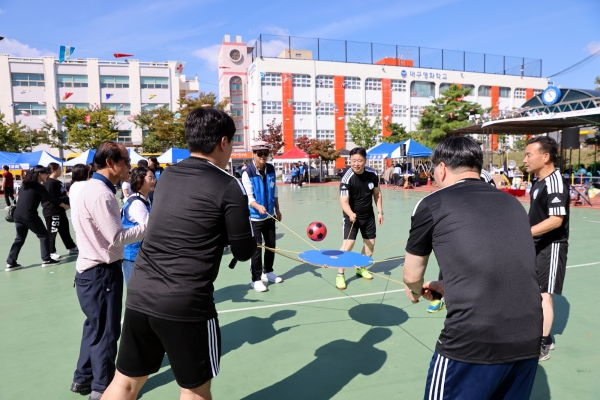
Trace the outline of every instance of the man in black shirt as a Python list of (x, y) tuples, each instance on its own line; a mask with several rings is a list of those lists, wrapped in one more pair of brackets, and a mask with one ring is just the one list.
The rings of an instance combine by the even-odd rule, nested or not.
[(185, 132), (191, 156), (164, 171), (156, 187), (153, 206), (146, 234), (129, 281), (124, 319), (115, 378), (104, 394), (103, 399), (137, 398), (137, 394), (149, 375), (158, 371), (166, 351), (176, 380), (181, 388), (181, 398), (211, 399), (210, 381), (218, 374), (221, 348), (220, 333), (213, 296), (213, 283), (217, 277), (224, 247), (228, 243), (235, 258), (242, 261), (250, 259), (257, 247), (250, 223), (247, 196), (240, 182), (225, 171), (232, 151), (232, 140), (236, 129), (233, 120), (224, 112), (214, 109), (199, 108), (190, 112), (185, 123)]
[[(373, 253), (376, 235), (376, 226), (372, 203), (374, 198), (378, 211), (378, 226), (383, 223), (382, 197), (379, 186), (379, 178), (376, 170), (365, 166), (366, 162), (366, 152), (364, 148), (356, 147), (349, 152), (351, 166), (343, 176), (340, 186), (340, 200), (343, 213), (343, 251), (351, 251), (354, 245), (359, 228), (364, 244), (361, 253), (371, 257)], [(336, 287), (341, 290), (346, 289), (344, 269), (338, 269), (338, 275), (336, 279)], [(356, 269), (356, 274), (368, 280), (373, 279), (372, 275), (364, 268)]]
[[(515, 198), (481, 181), (480, 174), (483, 158), (481, 149), (475, 141), (466, 137), (447, 138), (435, 148), (432, 156), (435, 182), (442, 188), (419, 201), (413, 212), (403, 273), (407, 296), (414, 304), (422, 294), (428, 301), (433, 299), (432, 290), (446, 297), (447, 316), (430, 365), (425, 394), (425, 398), (446, 399), (484, 399), (497, 398), (524, 399), (529, 398), (536, 372), (542, 329), (542, 310), (536, 275), (535, 250), (524, 208)], [(431, 251), (434, 251), (444, 280), (424, 282), (423, 278)]]
[(564, 183), (559, 169), (556, 169), (554, 164), (557, 158), (558, 146), (554, 139), (544, 136), (539, 136), (528, 141), (525, 153), (524, 163), (528, 173), (533, 173), (537, 175), (533, 182), (530, 193), (530, 202), (529, 219), (531, 226), (531, 233), (534, 238), (537, 256), (536, 260), (539, 285), (542, 295), (542, 306), (544, 314), (543, 335), (539, 361), (550, 359), (549, 350), (554, 350), (554, 345), (550, 336), (554, 315), (552, 294), (561, 295), (566, 269), (568, 246), (569, 220), (569, 206), (570, 200), (568, 184)]

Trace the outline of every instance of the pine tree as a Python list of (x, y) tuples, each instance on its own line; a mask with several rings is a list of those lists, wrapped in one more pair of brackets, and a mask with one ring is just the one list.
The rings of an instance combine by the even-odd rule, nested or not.
[(410, 133), (406, 132), (406, 130), (403, 124), (390, 122), (388, 121), (385, 128), (391, 134), (388, 136), (383, 136), (382, 141), (389, 143), (398, 143), (410, 139), (411, 137)]

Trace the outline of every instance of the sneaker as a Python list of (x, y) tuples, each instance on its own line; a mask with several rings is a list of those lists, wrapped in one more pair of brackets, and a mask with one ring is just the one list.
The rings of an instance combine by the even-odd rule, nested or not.
[(346, 289), (345, 275), (341, 275), (337, 274), (339, 275), (336, 278), (336, 286), (339, 290), (343, 290)]
[(251, 286), (255, 291), (260, 292), (266, 292), (267, 290), (267, 288), (264, 283), (260, 280), (259, 281), (255, 281), (251, 283)]
[(360, 268), (356, 270), (356, 275), (359, 276), (363, 277), (363, 278), (368, 280), (372, 280), (373, 278), (372, 274), (364, 268)]
[(441, 300), (435, 300), (431, 301), (429, 306), (427, 310), (428, 313), (436, 313), (441, 310), (445, 309), (445, 302)]
[(11, 264), (7, 264), (5, 270), (7, 272), (9, 272), (17, 270), (22, 269), (22, 265), (19, 264), (15, 262), (16, 263)]
[(60, 262), (56, 260), (52, 259), (50, 260), (44, 261), (42, 262), (42, 266), (43, 268), (46, 267), (53, 265), (60, 264)]
[(57, 253), (51, 253), (50, 257), (52, 258), (50, 259), (57, 260), (61, 258), (61, 255)]
[(282, 278), (277, 276), (274, 272), (269, 272), (265, 274), (264, 273), (262, 274), (261, 279), (263, 282), (279, 283), (283, 282), (283, 279)]
[(554, 350), (555, 348), (555, 344), (553, 343), (551, 343), (549, 347), (549, 350)]
[(549, 350), (550, 352), (550, 346), (541, 345), (540, 351), (539, 362), (544, 361), (549, 359), (550, 357)]
[(91, 392), (91, 382), (80, 384), (73, 382), (71, 386), (70, 391), (81, 394), (82, 395), (90, 394)]
[(69, 249), (69, 255), (76, 255), (80, 252), (79, 251), (77, 246), (73, 247), (75, 248)]

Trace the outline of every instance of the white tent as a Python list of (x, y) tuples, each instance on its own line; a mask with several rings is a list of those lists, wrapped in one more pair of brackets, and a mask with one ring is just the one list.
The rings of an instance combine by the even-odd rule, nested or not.
[(82, 164), (86, 165), (94, 161), (93, 160), (93, 159), (96, 152), (95, 150), (88, 150), (86, 151), (80, 155), (64, 163), (64, 166), (70, 166), (70, 167), (74, 166), (78, 164)]
[(132, 167), (136, 167), (138, 162), (141, 160), (147, 160), (146, 158), (142, 156), (134, 150), (127, 148), (131, 162)]

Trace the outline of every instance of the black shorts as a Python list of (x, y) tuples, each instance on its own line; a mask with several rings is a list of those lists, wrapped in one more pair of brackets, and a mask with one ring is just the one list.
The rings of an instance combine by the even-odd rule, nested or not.
[(536, 262), (537, 272), (541, 293), (561, 294), (566, 270), (568, 243), (551, 243), (546, 246), (541, 248), (536, 248)]
[(199, 322), (181, 322), (171, 321), (154, 317), (126, 308), (125, 313), (116, 367), (119, 372), (130, 377), (137, 377), (146, 376), (157, 372), (160, 368), (165, 352), (168, 356), (172, 371), (179, 386), (188, 389), (199, 387), (218, 375), (219, 369), (221, 346), (220, 330), (217, 318)]
[(363, 239), (376, 239), (376, 224), (375, 215), (373, 213), (365, 215), (361, 215), (357, 214), (356, 220), (353, 225), (348, 216), (344, 213), (343, 220), (343, 240), (356, 240), (358, 231), (359, 229)]

